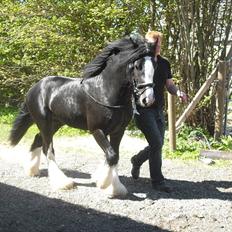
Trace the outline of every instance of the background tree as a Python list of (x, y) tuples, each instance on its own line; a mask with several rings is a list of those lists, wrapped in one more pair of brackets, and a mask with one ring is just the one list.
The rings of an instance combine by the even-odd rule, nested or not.
[(5, 0), (0, 2), (0, 95), (0, 104), (8, 103), (13, 104), (19, 103), (30, 86), (44, 76), (53, 75), (80, 76), (82, 69), (86, 63), (90, 61), (99, 51), (108, 42), (119, 38), (130, 32), (135, 27), (140, 27), (139, 19), (144, 15), (143, 7), (139, 3), (133, 4), (129, 4), (130, 1), (108, 1), (98, 0), (99, 1), (88, 0), (84, 1), (58, 0)]
[[(231, 31), (232, 19), (232, 7), (231, 0), (223, 1), (214, 0), (210, 1), (200, 0), (181, 0), (169, 1), (156, 1), (155, 5), (151, 0), (152, 11), (154, 15), (153, 18), (158, 18), (158, 21), (152, 20), (153, 26), (164, 32), (166, 40), (164, 53), (171, 61), (175, 80), (189, 96), (191, 100), (210, 74), (212, 70), (215, 66), (219, 59), (225, 60), (227, 46), (232, 39)], [(204, 97), (204, 99), (188, 120), (188, 123), (203, 127), (213, 134), (214, 128), (214, 112), (215, 110), (214, 85), (209, 92)]]
[[(231, 0), (176, 0), (172, 1), (164, 0), (100, 0), (96, 1), (90, 0), (0, 0), (0, 104), (11, 104), (15, 105), (21, 102), (26, 92), (32, 84), (47, 75), (60, 75), (80, 77), (84, 65), (92, 59), (107, 42), (117, 39), (135, 30), (143, 34), (150, 28), (164, 32), (163, 55), (169, 59), (172, 65), (173, 75), (177, 84), (192, 98), (206, 79), (219, 59), (224, 59), (226, 54), (226, 47), (231, 39), (232, 7)], [(200, 125), (212, 132), (214, 124), (214, 115), (210, 112), (214, 112), (213, 88), (206, 94), (204, 99), (187, 122), (193, 125)], [(180, 113), (184, 110), (179, 107), (178, 112)]]

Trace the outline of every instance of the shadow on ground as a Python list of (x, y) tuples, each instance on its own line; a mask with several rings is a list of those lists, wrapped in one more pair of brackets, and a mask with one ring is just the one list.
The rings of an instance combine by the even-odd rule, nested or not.
[(160, 228), (134, 221), (126, 217), (108, 214), (85, 208), (81, 206), (68, 203), (61, 200), (48, 198), (32, 192), (26, 191), (4, 184), (0, 184), (0, 231), (9, 232), (65, 232), (87, 232), (96, 231), (94, 232), (125, 231), (142, 232), (167, 231)]
[[(183, 180), (176, 180), (170, 179), (166, 182), (175, 190), (171, 193), (163, 193), (152, 190), (149, 178), (140, 178), (137, 180), (135, 180), (130, 177), (125, 176), (121, 176), (120, 179), (122, 183), (126, 186), (130, 194), (129, 194), (127, 199), (134, 200), (143, 200), (143, 197), (134, 197), (138, 194), (144, 196), (153, 200), (156, 200), (160, 198), (181, 199), (210, 199), (227, 200), (232, 201), (232, 181), (223, 181), (205, 180), (200, 182), (196, 182)], [(91, 175), (87, 173), (83, 173), (71, 170), (63, 170), (67, 175), (71, 177), (76, 178), (90, 179)], [(94, 185), (91, 186), (86, 184), (86, 186), (94, 187)]]
[(182, 199), (209, 199), (228, 200), (232, 201), (232, 182), (228, 181), (218, 181), (208, 180), (210, 181), (205, 180), (200, 182), (196, 182), (183, 180), (174, 180), (170, 179), (166, 182), (173, 188), (173, 192), (169, 193), (163, 193), (152, 190), (149, 178), (141, 178), (135, 181), (131, 178), (125, 177), (121, 177), (122, 182), (127, 186), (129, 192), (136, 193), (141, 192), (146, 194), (147, 192), (147, 197), (154, 200), (159, 198)]

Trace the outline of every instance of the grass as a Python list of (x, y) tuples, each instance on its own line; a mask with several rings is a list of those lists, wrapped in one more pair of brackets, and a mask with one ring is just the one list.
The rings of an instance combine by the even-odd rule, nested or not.
[[(13, 122), (19, 111), (19, 109), (12, 107), (1, 107), (0, 105), (0, 139), (1, 143), (3, 143), (7, 142), (9, 137), (10, 131), (12, 127)], [(70, 137), (80, 135), (87, 135), (87, 132), (85, 131), (74, 128), (68, 127), (69, 126), (64, 126), (54, 135), (57, 136), (68, 136)], [(38, 132), (38, 129), (36, 125), (34, 125), (30, 127), (25, 135), (22, 140), (22, 142), (27, 142), (33, 138)]]
[[(166, 158), (172, 159), (191, 160), (197, 160), (199, 159), (199, 155), (201, 150), (215, 150), (232, 151), (232, 137), (230, 136), (222, 136), (220, 140), (221, 141), (216, 141), (200, 128), (193, 128), (186, 126), (184, 126), (178, 134), (177, 137), (176, 145), (176, 150), (171, 152), (168, 146), (168, 141), (166, 138), (163, 150)], [(229, 160), (214, 160), (215, 162), (214, 166), (219, 167), (231, 165), (231, 161)]]
[[(201, 149), (212, 149), (230, 151), (232, 150), (232, 136), (222, 137), (220, 141), (216, 141), (212, 138), (204, 131), (200, 128), (192, 128), (185, 125), (177, 135), (177, 147), (176, 151), (172, 152), (170, 151), (167, 136), (166, 136), (163, 149), (163, 154), (165, 154), (165, 158), (174, 159), (191, 160), (195, 160), (199, 158), (199, 154)], [(0, 107), (0, 143), (4, 143), (8, 141), (9, 134), (12, 126), (13, 121), (18, 113), (18, 109), (11, 107)], [(68, 127), (69, 126), (64, 126), (57, 132), (55, 136), (64, 136), (68, 137), (85, 135), (89, 134), (86, 131)], [(32, 141), (32, 139), (38, 131), (37, 127), (35, 125), (31, 126), (24, 137), (23, 136), (22, 142), (27, 143)], [(143, 137), (140, 131), (131, 123), (128, 127), (127, 134), (131, 136)]]

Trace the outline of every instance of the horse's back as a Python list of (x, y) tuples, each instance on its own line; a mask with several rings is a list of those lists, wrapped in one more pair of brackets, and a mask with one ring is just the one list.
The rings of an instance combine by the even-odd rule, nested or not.
[(30, 89), (27, 94), (27, 97), (29, 97), (34, 94), (41, 94), (43, 91), (43, 95), (46, 91), (47, 94), (52, 92), (54, 90), (75, 80), (74, 78), (65, 77), (61, 76), (48, 76), (46, 77), (45, 77), (33, 85)]
[(31, 113), (32, 112), (46, 114), (45, 110), (50, 108), (50, 104), (51, 100), (54, 96), (54, 95), (58, 94), (61, 88), (63, 88), (73, 82), (77, 80), (77, 78), (71, 78), (60, 76), (47, 76), (42, 79), (31, 87), (31, 88), (28, 92), (26, 98), (26, 103)]

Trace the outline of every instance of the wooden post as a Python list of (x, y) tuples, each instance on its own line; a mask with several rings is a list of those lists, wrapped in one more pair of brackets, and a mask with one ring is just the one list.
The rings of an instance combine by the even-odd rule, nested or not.
[(185, 110), (184, 112), (177, 121), (176, 124), (176, 130), (178, 131), (180, 129), (182, 122), (183, 124), (193, 110), (204, 94), (208, 89), (213, 81), (215, 80), (217, 72), (217, 66), (212, 72), (211, 74), (205, 82), (201, 87), (191, 102)]
[[(230, 88), (230, 80), (232, 76), (232, 58), (228, 60), (227, 62), (226, 60), (226, 72), (225, 76), (226, 80), (224, 81), (226, 81), (225, 85), (226, 87), (225, 91), (226, 91), (225, 95), (226, 97), (225, 104), (224, 121), (223, 131), (223, 135), (226, 135), (227, 133), (227, 122), (228, 124), (227, 118), (228, 116), (229, 100), (230, 102), (229, 97), (230, 99), (229, 95), (231, 91)], [(232, 47), (231, 45), (231, 56), (232, 56)]]
[(225, 101), (225, 90), (226, 72), (226, 62), (224, 61), (219, 61), (218, 75), (217, 78), (218, 80), (216, 94), (216, 103), (215, 118), (215, 122), (214, 139), (218, 140), (221, 136), (223, 131), (223, 120)]
[(176, 118), (175, 101), (175, 96), (174, 96), (169, 93), (168, 94), (168, 118), (169, 136), (169, 147), (171, 151), (175, 151), (176, 149), (176, 131), (175, 124)]

